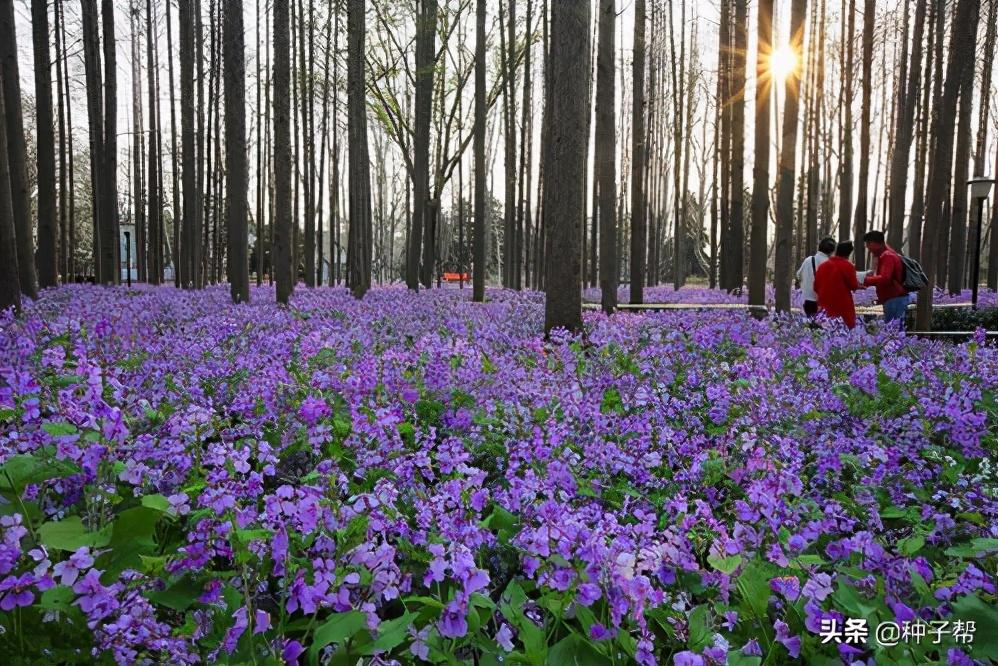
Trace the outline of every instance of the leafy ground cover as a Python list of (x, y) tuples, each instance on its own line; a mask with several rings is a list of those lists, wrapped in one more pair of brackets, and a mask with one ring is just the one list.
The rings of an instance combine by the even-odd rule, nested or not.
[[(812, 330), (790, 319), (759, 320), (729, 312), (587, 315), (587, 337), (548, 344), (542, 340), (542, 296), (491, 291), (488, 305), (471, 304), (460, 291), (375, 290), (358, 304), (344, 290), (299, 290), (290, 309), (277, 308), (268, 289), (255, 290), (253, 304), (233, 306), (224, 287), (199, 292), (71, 286), (45, 293), (18, 321), (0, 320), (0, 652), (12, 663), (364, 663), (686, 664), (986, 663), (997, 656), (998, 450), (998, 349), (975, 341), (960, 345), (906, 339), (891, 331)], [(942, 639), (878, 646), (871, 631), (878, 622), (952, 622)], [(866, 618), (871, 635), (858, 645), (822, 640), (821, 625)], [(951, 634), (956, 622), (976, 622), (970, 645)]]

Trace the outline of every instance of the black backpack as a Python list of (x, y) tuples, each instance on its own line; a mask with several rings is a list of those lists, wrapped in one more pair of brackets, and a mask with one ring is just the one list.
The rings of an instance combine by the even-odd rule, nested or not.
[(903, 266), (903, 286), (908, 293), (916, 292), (927, 286), (928, 282), (927, 277), (919, 263), (914, 259), (905, 255), (899, 255)]

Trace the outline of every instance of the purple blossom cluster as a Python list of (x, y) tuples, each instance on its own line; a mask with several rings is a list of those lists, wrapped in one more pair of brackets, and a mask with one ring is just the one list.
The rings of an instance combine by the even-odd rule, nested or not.
[[(275, 307), (269, 288), (255, 290), (250, 304), (232, 305), (224, 287), (197, 292), (70, 286), (44, 293), (18, 320), (0, 319), (0, 620), (0, 651), (30, 651), (24, 636), (44, 636), (56, 622), (67, 630), (35, 642), (50, 656), (85, 651), (124, 663), (248, 661), (299, 663), (342, 655), (383, 663), (440, 662), (486, 654), (537, 664), (574, 650), (634, 663), (722, 664), (733, 658), (783, 663), (833, 657), (864, 665), (882, 656), (874, 645), (824, 645), (818, 636), (823, 621), (854, 616), (912, 621), (986, 612), (995, 601), (993, 566), (998, 544), (997, 348), (975, 341), (959, 345), (906, 338), (892, 330), (811, 329), (791, 317), (761, 321), (730, 311), (587, 314), (585, 336), (543, 340), (543, 295), (495, 290), (486, 304), (471, 303), (468, 291), (377, 289), (358, 302), (342, 289), (300, 290), (289, 308)], [(690, 302), (724, 302), (719, 291), (660, 288)], [(968, 647), (947, 647), (951, 664), (986, 660)]]

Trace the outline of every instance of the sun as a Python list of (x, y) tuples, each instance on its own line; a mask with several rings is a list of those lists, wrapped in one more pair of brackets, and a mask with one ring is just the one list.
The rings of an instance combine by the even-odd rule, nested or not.
[(770, 56), (770, 70), (772, 78), (779, 81), (783, 81), (794, 72), (797, 65), (797, 55), (790, 46), (784, 45), (773, 51)]

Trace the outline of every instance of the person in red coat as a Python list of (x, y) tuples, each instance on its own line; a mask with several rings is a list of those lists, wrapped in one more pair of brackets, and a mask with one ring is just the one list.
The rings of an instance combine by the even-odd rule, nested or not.
[(855, 327), (856, 321), (855, 307), (852, 293), (860, 288), (857, 278), (856, 266), (847, 258), (852, 254), (854, 247), (851, 241), (843, 241), (836, 246), (835, 254), (819, 266), (815, 276), (814, 285), (819, 311), (824, 313), (828, 318), (841, 318), (849, 329)]

